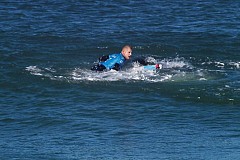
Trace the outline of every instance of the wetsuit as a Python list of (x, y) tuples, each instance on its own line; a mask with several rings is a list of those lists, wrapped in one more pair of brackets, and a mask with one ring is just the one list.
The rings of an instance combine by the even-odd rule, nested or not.
[(125, 61), (125, 60), (124, 56), (120, 53), (116, 54), (112, 54), (105, 56), (103, 56), (99, 58), (99, 63), (95, 65), (91, 68), (91, 70), (100, 71), (107, 70), (105, 69), (109, 70), (113, 69), (117, 71), (119, 71), (123, 65)]

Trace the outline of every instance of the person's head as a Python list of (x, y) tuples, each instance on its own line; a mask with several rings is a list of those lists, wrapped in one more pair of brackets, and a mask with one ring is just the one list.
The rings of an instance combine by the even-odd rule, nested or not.
[(130, 58), (132, 54), (132, 47), (130, 45), (126, 45), (123, 47), (121, 52), (125, 59), (128, 59), (126, 60), (130, 59)]

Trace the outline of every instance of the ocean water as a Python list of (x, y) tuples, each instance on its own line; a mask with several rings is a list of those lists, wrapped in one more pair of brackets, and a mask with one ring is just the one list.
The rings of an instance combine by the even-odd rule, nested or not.
[[(171, 1), (143, 0), (139, 1), (133, 0), (100, 1), (96, 0), (66, 1), (61, 0), (39, 1), (22, 1), (2, 0), (0, 4), (0, 127), (0, 160), (13, 159), (115, 159), (123, 160), (157, 159), (185, 160), (200, 159), (223, 160), (238, 159), (240, 155), (240, 24), (240, 1), (235, 0), (199, 0), (193, 1), (181, 0)], [(144, 56), (148, 61), (162, 64), (163, 68), (157, 71), (144, 71), (139, 65), (129, 61), (120, 72), (113, 71), (98, 73), (90, 71), (92, 65), (100, 56), (121, 51), (121, 47), (127, 43), (133, 46), (133, 58)]]

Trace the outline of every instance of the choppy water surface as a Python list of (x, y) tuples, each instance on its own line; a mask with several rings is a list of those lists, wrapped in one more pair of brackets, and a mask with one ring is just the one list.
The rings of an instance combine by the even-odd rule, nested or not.
[[(1, 128), (0, 137), (0, 159), (238, 159), (240, 149), (239, 139), (240, 73), (240, 37), (239, 11), (240, 3), (236, 1), (176, 1), (172, 2), (166, 1), (92, 1), (54, 1), (40, 2), (30, 1), (26, 2), (6, 1), (0, 2), (0, 68), (1, 72), (0, 85), (0, 124)], [(99, 73), (90, 71), (91, 66), (100, 56), (112, 53), (119, 53), (123, 44), (131, 44), (133, 48), (133, 58), (144, 56), (148, 61), (162, 64), (163, 68), (157, 71), (147, 71), (137, 64), (128, 62), (121, 72), (112, 71)]]

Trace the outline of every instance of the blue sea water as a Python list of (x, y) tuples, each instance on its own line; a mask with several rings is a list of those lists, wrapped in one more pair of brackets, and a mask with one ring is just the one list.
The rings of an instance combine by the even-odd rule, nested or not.
[[(171, 1), (143, 0), (139, 1), (133, 0), (100, 1), (96, 0), (66, 1), (61, 0), (39, 1), (24, 1), (2, 0), (0, 4), (0, 127), (0, 159), (122, 159), (179, 159), (183, 160), (202, 159), (220, 159), (224, 160), (240, 158), (240, 18), (240, 2), (232, 0), (199, 0), (193, 1), (181, 0)], [(112, 71), (100, 73), (90, 71), (91, 66), (100, 56), (121, 51), (121, 47), (126, 44), (133, 45), (133, 58), (144, 56), (148, 61), (162, 64), (163, 68), (158, 71), (146, 71), (136, 64), (128, 62), (121, 72)]]

